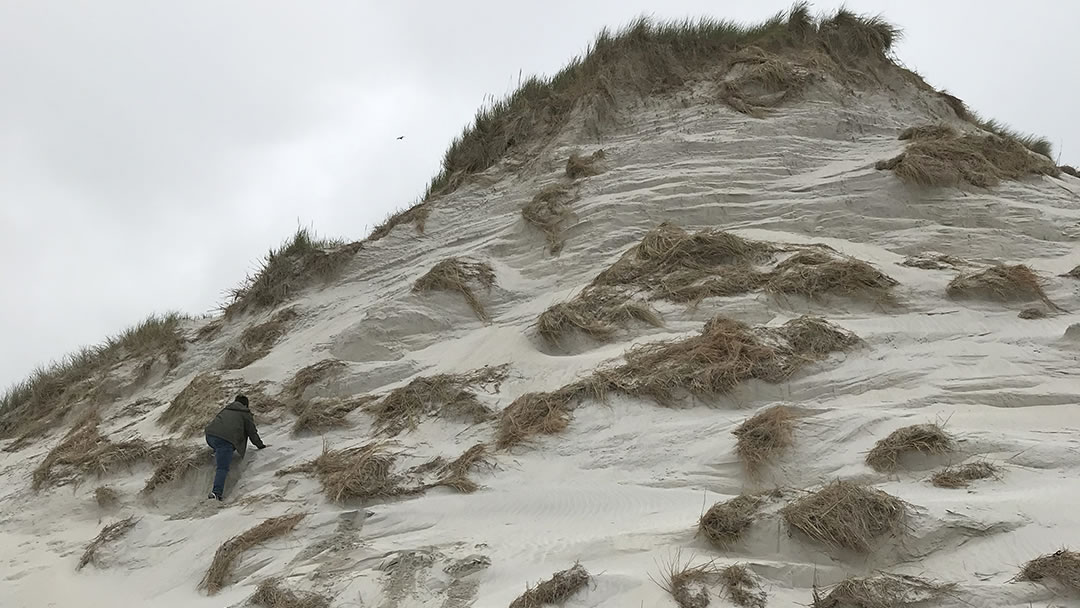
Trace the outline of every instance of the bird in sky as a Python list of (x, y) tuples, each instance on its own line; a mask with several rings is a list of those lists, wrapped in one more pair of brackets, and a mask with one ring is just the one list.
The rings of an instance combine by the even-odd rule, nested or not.
[(403, 140), (405, 136), (403, 135), (401, 136), (399, 136), (395, 139), (399, 140)]

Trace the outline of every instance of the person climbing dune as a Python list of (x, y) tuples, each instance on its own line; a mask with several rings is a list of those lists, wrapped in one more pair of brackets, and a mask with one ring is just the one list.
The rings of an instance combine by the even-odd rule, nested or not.
[(206, 442), (214, 450), (216, 469), (212, 490), (207, 499), (223, 500), (224, 484), (229, 471), (234, 450), (242, 460), (245, 454), (248, 440), (260, 450), (267, 447), (260, 438), (253, 416), (249, 408), (249, 399), (242, 394), (235, 396), (234, 401), (221, 410), (205, 428)]

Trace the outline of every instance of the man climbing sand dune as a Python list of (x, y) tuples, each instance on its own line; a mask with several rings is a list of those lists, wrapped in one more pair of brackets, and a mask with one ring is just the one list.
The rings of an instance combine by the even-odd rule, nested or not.
[(266, 447), (259, 436), (253, 415), (248, 406), (250, 400), (243, 394), (236, 396), (233, 402), (220, 411), (205, 429), (207, 444), (214, 450), (216, 469), (212, 491), (208, 499), (223, 500), (224, 484), (229, 471), (234, 451), (238, 453), (240, 458), (244, 457), (248, 440), (260, 450)]

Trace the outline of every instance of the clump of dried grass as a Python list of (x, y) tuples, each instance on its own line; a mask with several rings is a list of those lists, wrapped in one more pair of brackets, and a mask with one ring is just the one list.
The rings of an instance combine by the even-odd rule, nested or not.
[(958, 276), (948, 284), (946, 292), (947, 296), (954, 299), (986, 299), (1004, 302), (1018, 302), (1040, 300), (1056, 308), (1049, 299), (1043, 288), (1041, 278), (1027, 265), (996, 265), (980, 272)]
[(716, 569), (712, 561), (696, 566), (690, 566), (691, 559), (684, 565), (681, 559), (681, 552), (676, 552), (675, 556), (665, 566), (661, 581), (653, 580), (658, 586), (670, 594), (680, 608), (704, 608), (709, 605), (710, 599), (708, 586), (717, 579)]
[(467, 303), (481, 320), (489, 320), (484, 306), (477, 297), (470, 283), (476, 283), (488, 290), (495, 285), (495, 274), (491, 265), (485, 262), (478, 262), (465, 260), (454, 257), (450, 257), (437, 263), (434, 267), (416, 281), (414, 285), (414, 291), (450, 290), (459, 292), (464, 296)]
[(587, 570), (580, 564), (575, 564), (572, 568), (555, 573), (550, 579), (538, 583), (535, 587), (529, 588), (509, 605), (509, 608), (539, 608), (546, 604), (560, 604), (564, 602), (581, 589), (587, 585), (591, 578)]
[(569, 423), (571, 405), (582, 393), (582, 388), (576, 384), (551, 392), (534, 392), (521, 395), (501, 412), (496, 433), (496, 447), (501, 450), (511, 447), (534, 435), (541, 434), (555, 434), (565, 429)]
[[(808, 319), (798, 319), (778, 328), (752, 328), (740, 322), (719, 316), (708, 322), (700, 334), (679, 340), (637, 345), (624, 354), (625, 364), (596, 370), (586, 382), (589, 389), (600, 398), (611, 392), (653, 399), (663, 405), (673, 404), (677, 390), (703, 398), (712, 397), (729, 391), (742, 381), (757, 379), (772, 383), (781, 382), (809, 361), (824, 354), (826, 347), (845, 348), (854, 343), (852, 338), (825, 340), (802, 337), (798, 342), (800, 348), (818, 347), (818, 351), (799, 350), (786, 342), (785, 333), (802, 336), (799, 326), (809, 326)], [(815, 335), (826, 336), (825, 329), (834, 330), (826, 321), (815, 321)], [(837, 336), (847, 334), (836, 328)]]
[(389, 235), (397, 226), (411, 223), (418, 234), (424, 234), (427, 220), (431, 210), (430, 206), (424, 203), (419, 203), (391, 214), (366, 237), (363, 242), (375, 242)]
[(789, 526), (830, 547), (866, 553), (872, 551), (874, 541), (886, 534), (902, 535), (910, 510), (909, 505), (898, 498), (882, 491), (854, 482), (837, 480), (815, 492), (807, 495), (782, 508), (780, 512)]
[(935, 600), (951, 591), (956, 585), (940, 584), (913, 576), (884, 573), (875, 576), (864, 578), (849, 578), (830, 588), (823, 598), (815, 586), (811, 608), (899, 608), (918, 605)]
[(167, 409), (160, 415), (158, 422), (173, 432), (180, 432), (183, 437), (192, 437), (202, 432), (205, 426), (223, 405), (222, 401), (239, 386), (237, 382), (226, 381), (219, 373), (205, 372), (197, 375), (170, 403)]
[(406, 429), (414, 429), (425, 415), (436, 415), (455, 420), (462, 420), (474, 424), (487, 420), (493, 415), (491, 409), (484, 405), (468, 387), (494, 384), (498, 391), (498, 386), (508, 375), (509, 365), (490, 366), (459, 374), (443, 374), (416, 378), (404, 386), (391, 391), (385, 398), (367, 409), (375, 418), (375, 425), (380, 432), (394, 435)]
[(1019, 314), (1018, 312), (1018, 318), (1028, 320), (1042, 319), (1047, 317), (1047, 313), (1044, 309), (1036, 307), (1024, 308)]
[(104, 390), (106, 376), (119, 364), (133, 360), (143, 360), (144, 365), (164, 358), (170, 370), (177, 365), (186, 346), (183, 323), (189, 318), (176, 312), (163, 315), (153, 315), (99, 345), (83, 348), (50, 365), (38, 368), (26, 379), (13, 385), (0, 395), (0, 438), (20, 436), (15, 446), (8, 446), (8, 452), (20, 449), (49, 430), (64, 423), (77, 408), (109, 403), (115, 396)]
[(1061, 275), (1061, 276), (1069, 278), (1080, 279), (1080, 265), (1076, 266), (1070, 271)]
[(799, 295), (809, 298), (817, 298), (826, 293), (847, 296), (852, 296), (867, 292), (879, 294), (883, 297), (899, 282), (863, 261), (852, 258), (832, 258), (820, 252), (804, 252), (789, 258), (779, 264), (765, 285), (766, 290), (776, 293)]
[(309, 591), (295, 591), (285, 588), (278, 579), (268, 579), (261, 582), (250, 599), (252, 604), (266, 608), (330, 608), (331, 598)]
[(1069, 165), (1062, 165), (1057, 168), (1062, 172), (1071, 176), (1080, 178), (1080, 172), (1076, 168)]
[(931, 482), (936, 487), (953, 489), (969, 487), (971, 481), (993, 478), (997, 478), (1000, 474), (1000, 468), (992, 463), (984, 461), (978, 461), (961, 465), (949, 467), (935, 473), (931, 478)]
[(928, 270), (945, 270), (954, 269), (968, 265), (966, 261), (956, 257), (943, 254), (931, 254), (929, 253), (906, 257), (900, 264), (904, 266)]
[(243, 284), (229, 291), (229, 303), (224, 307), (225, 317), (231, 317), (248, 311), (275, 307), (291, 299), (304, 289), (320, 282), (325, 283), (336, 278), (352, 258), (362, 247), (362, 243), (345, 243), (339, 240), (320, 239), (306, 228), (299, 228), (290, 240), (267, 254), (254, 275), (248, 275)]
[(891, 159), (877, 162), (876, 168), (880, 170), (892, 170), (898, 178), (905, 182), (925, 186), (955, 186), (966, 183), (979, 187), (994, 187), (1004, 180), (1018, 180), (1030, 175), (1059, 175), (1058, 169), (1048, 158), (1032, 153), (1018, 140), (994, 135), (964, 135), (957, 137), (926, 137), (913, 140), (902, 153)]
[(907, 128), (902, 131), (897, 139), (901, 140), (935, 139), (957, 137), (959, 133), (952, 126), (945, 124), (938, 124), (934, 125), (925, 125)]
[(295, 308), (287, 308), (276, 313), (266, 322), (252, 326), (244, 330), (237, 343), (227, 350), (220, 368), (226, 370), (234, 370), (243, 368), (268, 354), (274, 345), (289, 329), (299, 316)]
[(606, 155), (604, 149), (598, 149), (590, 155), (584, 156), (577, 153), (571, 154), (566, 163), (566, 176), (572, 180), (584, 177), (588, 177), (598, 175), (604, 171), (600, 164)]
[(790, 346), (798, 355), (813, 358), (823, 357), (831, 353), (850, 349), (862, 345), (863, 341), (858, 337), (827, 322), (820, 318), (804, 315), (789, 321), (776, 330), (777, 334), (788, 342)]
[(281, 394), (292, 401), (294, 405), (303, 398), (304, 392), (311, 386), (345, 369), (347, 365), (343, 361), (336, 359), (325, 359), (298, 370), (293, 376), (282, 388)]
[(180, 480), (190, 472), (213, 462), (213, 453), (206, 445), (182, 445), (167, 443), (155, 447), (151, 454), (151, 460), (155, 466), (154, 471), (145, 483), (140, 493), (145, 496), (150, 494), (159, 488), (173, 483)]
[(366, 500), (404, 495), (421, 491), (425, 488), (406, 488), (402, 477), (393, 473), (394, 458), (381, 443), (373, 443), (340, 450), (332, 450), (327, 445), (321, 455), (312, 461), (281, 470), (276, 475), (299, 473), (313, 473), (322, 485), (324, 493), (330, 501), (339, 502), (353, 499)]
[(596, 286), (587, 288), (569, 301), (558, 303), (545, 310), (538, 318), (536, 323), (538, 334), (549, 344), (557, 346), (569, 332), (580, 332), (600, 341), (607, 341), (614, 337), (620, 326), (626, 326), (635, 321), (639, 321), (655, 327), (661, 327), (663, 322), (658, 313), (646, 303), (634, 300), (632, 296), (621, 289), (605, 286)]
[(293, 408), (297, 416), (292, 431), (294, 435), (306, 432), (321, 434), (336, 428), (341, 428), (347, 426), (346, 416), (357, 409), (365, 407), (378, 400), (380, 396), (374, 395), (364, 395), (359, 397), (344, 399), (327, 399), (310, 401), (303, 404), (299, 402), (295, 403)]
[(761, 497), (754, 495), (740, 495), (735, 498), (715, 504), (699, 519), (699, 530), (716, 548), (725, 549), (738, 542), (742, 535), (753, 523), (756, 515), (764, 502)]
[(748, 47), (732, 60), (733, 67), (719, 83), (719, 99), (737, 112), (760, 118), (764, 117), (766, 109), (775, 107), (792, 98), (804, 88), (811, 78), (811, 72), (805, 67), (798, 65), (779, 56), (756, 47)]
[(120, 499), (120, 494), (116, 489), (109, 486), (102, 486), (95, 489), (94, 496), (96, 502), (100, 508), (105, 509), (111, 508), (117, 505)]
[(721, 570), (719, 574), (722, 585), (734, 604), (743, 608), (765, 608), (767, 601), (767, 595), (759, 583), (745, 566), (735, 564)]
[(479, 489), (479, 485), (468, 477), (468, 472), (478, 465), (485, 462), (488, 456), (488, 447), (484, 444), (476, 444), (461, 454), (458, 458), (442, 467), (440, 471), (440, 477), (435, 485), (451, 487), (463, 493), (471, 493)]
[(114, 442), (103, 436), (98, 429), (99, 420), (96, 414), (92, 414), (72, 429), (59, 444), (50, 451), (32, 473), (32, 489), (39, 490), (57, 481), (62, 477), (78, 479), (92, 473), (101, 475), (118, 466), (129, 466), (148, 457), (151, 451), (150, 445), (140, 439), (118, 442)]
[(564, 225), (572, 216), (572, 212), (568, 204), (573, 197), (570, 187), (560, 183), (556, 183), (545, 187), (527, 204), (522, 209), (522, 215), (525, 221), (544, 232), (547, 238), (549, 252), (554, 255), (562, 251), (563, 243), (561, 235)]
[(764, 465), (774, 460), (793, 445), (795, 410), (785, 406), (775, 406), (762, 411), (743, 422), (733, 433), (737, 437), (736, 450), (751, 477), (756, 477)]
[(1045, 585), (1048, 581), (1052, 581), (1072, 592), (1080, 592), (1080, 553), (1063, 549), (1048, 555), (1044, 555), (1027, 562), (1015, 580), (1027, 582), (1037, 582)]
[(866, 463), (878, 472), (894, 472), (899, 466), (899, 459), (905, 455), (915, 453), (927, 455), (937, 455), (951, 453), (955, 448), (955, 439), (938, 424), (918, 424), (898, 429), (885, 438), (878, 441), (865, 458)]
[(132, 516), (108, 525), (104, 526), (95, 539), (88, 544), (76, 567), (77, 572), (87, 565), (95, 561), (97, 551), (104, 545), (115, 541), (128, 533), (139, 522)]
[(284, 515), (267, 519), (242, 533), (227, 540), (217, 550), (210, 566), (200, 583), (200, 588), (205, 589), (210, 595), (214, 595), (226, 585), (226, 579), (231, 572), (233, 564), (241, 554), (258, 545), (291, 532), (307, 515), (303, 513)]

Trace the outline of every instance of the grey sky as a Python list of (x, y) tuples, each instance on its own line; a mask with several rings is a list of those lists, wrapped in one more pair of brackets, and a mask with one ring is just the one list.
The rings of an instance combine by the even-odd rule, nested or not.
[[(270, 247), (277, 245), (301, 223), (329, 236), (361, 237), (390, 211), (416, 199), (435, 170), (446, 146), (488, 96), (509, 93), (521, 74), (551, 73), (585, 48), (600, 27), (621, 25), (644, 12), (660, 17), (712, 16), (755, 22), (791, 5), (791, 1), (639, 0), (550, 0), (540, 4), (469, 0), (454, 2), (257, 1), (152, 3), (139, 0), (9, 2), (0, 3), (0, 264), (5, 287), (0, 312), (0, 387), (20, 378), (37, 365), (131, 325), (152, 312), (176, 309), (195, 314), (210, 311)], [(1052, 138), (1064, 162), (1080, 162), (1080, 131), (1072, 109), (1080, 86), (1072, 68), (1080, 52), (1074, 26), (1080, 18), (1080, 2), (848, 1), (856, 12), (882, 13), (907, 32), (897, 51), (904, 63), (985, 115)], [(833, 10), (838, 3), (815, 2), (815, 11)]]

